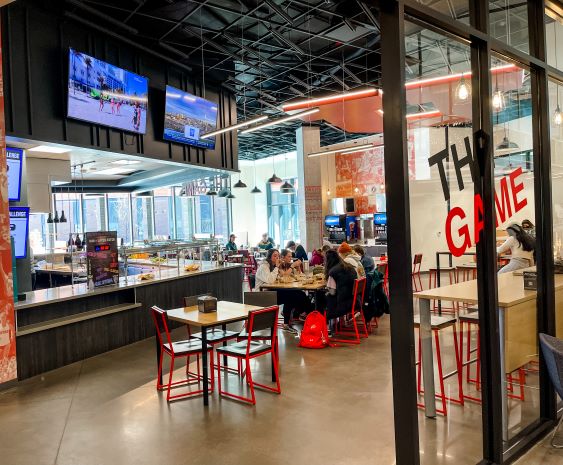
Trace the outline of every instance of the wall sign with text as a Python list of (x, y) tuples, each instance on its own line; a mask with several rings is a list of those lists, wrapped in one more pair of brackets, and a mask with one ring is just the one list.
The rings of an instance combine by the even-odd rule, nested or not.
[(117, 231), (104, 231), (100, 232), (86, 232), (85, 239), (87, 255), (87, 266), (88, 284), (89, 288), (95, 288), (108, 285), (118, 284), (119, 280), (119, 267), (118, 258), (117, 235)]

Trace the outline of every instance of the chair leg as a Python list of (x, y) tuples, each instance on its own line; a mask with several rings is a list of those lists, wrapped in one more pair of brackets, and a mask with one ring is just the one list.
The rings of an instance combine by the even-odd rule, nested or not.
[(254, 388), (254, 384), (252, 378), (252, 374), (250, 368), (250, 361), (247, 357), (246, 362), (247, 374), (247, 378), (249, 386), (251, 393), (251, 400), (252, 406), (256, 404)]
[(417, 392), (420, 393), (422, 392), (421, 381), (421, 377), (422, 371), (421, 366), (422, 368), (421, 357), (422, 359), (421, 352), (421, 344), (420, 331), (418, 331), (418, 355), (417, 360), (418, 358), (417, 375)]
[(454, 345), (454, 350), (455, 354), (457, 371), (458, 387), (458, 397), (460, 405), (464, 405), (463, 384), (463, 378), (462, 357), (460, 353), (460, 348), (458, 342), (458, 338), (456, 325), (454, 323), (453, 327)]
[(171, 388), (172, 384), (172, 380), (174, 368), (174, 362), (175, 358), (172, 354), (171, 358), (170, 371), (169, 375), (169, 379), (167, 393), (167, 401), (170, 401)]
[(440, 384), (440, 394), (437, 395), (441, 399), (442, 407), (442, 412), (444, 416), (447, 416), (447, 410), (445, 394), (444, 378), (443, 374), (441, 354), (439, 336), (438, 331), (434, 331), (435, 338), (437, 359), (439, 380)]
[(163, 384), (159, 384), (159, 382), (162, 376), (162, 367), (164, 351), (163, 353), (162, 349), (160, 354), (158, 368), (157, 387), (157, 390), (159, 390), (163, 388)]
[(559, 444), (555, 443), (555, 438), (557, 434), (559, 429), (563, 423), (563, 416), (562, 416), (558, 423), (558, 424), (553, 433), (551, 437), (550, 444), (553, 448), (558, 449), (563, 449), (563, 444)]

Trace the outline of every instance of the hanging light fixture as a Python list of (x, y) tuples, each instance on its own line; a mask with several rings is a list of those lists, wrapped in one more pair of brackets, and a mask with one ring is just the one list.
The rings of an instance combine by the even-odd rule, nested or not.
[(206, 193), (206, 195), (212, 196), (216, 196), (217, 194), (217, 192), (215, 188), (215, 181), (213, 181), (210, 186), (209, 190)]
[[(226, 197), (228, 195), (229, 191), (227, 184), (226, 177), (224, 178), (220, 178), (220, 181), (219, 181), (221, 189), (219, 191), (217, 195), (222, 198)], [(223, 182), (222, 179), (225, 179), (225, 183), (223, 186)]]
[[(286, 180), (282, 185), (280, 188), (280, 192), (283, 194), (294, 194), (295, 192), (293, 185)], [(284, 174), (286, 178), (287, 176), (287, 154), (285, 155), (284, 166)]]
[(246, 120), (240, 123), (217, 130), (200, 136), (200, 139), (205, 139), (231, 131), (239, 129), (268, 119), (268, 115), (263, 115), (252, 119)]
[(233, 194), (231, 190), (228, 195), (225, 197), (228, 199), (232, 199), (236, 198), (234, 194)]
[(282, 181), (282, 179), (278, 177), (275, 173), (275, 156), (272, 157), (273, 167), (273, 174), (267, 181), (267, 183), (273, 184), (271, 183), (281, 183)]
[(456, 89), (456, 95), (459, 101), (465, 101), (470, 97), (471, 91), (470, 87), (467, 83), (463, 73), (462, 74), (460, 80)]
[(253, 174), (255, 187), (249, 192), (252, 194), (257, 194), (263, 192), (257, 187), (256, 182), (256, 170), (255, 166), (256, 156), (254, 156), (253, 163)]
[[(558, 126), (562, 126), (561, 125), (563, 121), (563, 115), (560, 108), (559, 103), (557, 103), (557, 106), (553, 115), (553, 121), (554, 125)], [(558, 93), (558, 88), (557, 90), (557, 95)]]
[(498, 88), (498, 84), (493, 95), (492, 100), (492, 104), (493, 108), (497, 111), (503, 110), (505, 105), (504, 98), (504, 94)]
[(241, 131), (241, 134), (245, 134), (249, 133), (279, 124), (301, 118), (310, 115), (319, 111), (319, 108), (314, 108), (307, 110), (280, 118), (275, 120), (271, 120), (265, 123), (257, 125)]
[(48, 214), (48, 217), (46, 221), (48, 224), (52, 224), (54, 221), (52, 215), (52, 214), (50, 211)]
[(508, 135), (507, 137), (506, 131), (502, 141), (498, 146), (497, 144), (496, 150), (504, 150), (517, 149), (520, 147), (514, 142), (509, 140)]
[(58, 216), (58, 212), (59, 211), (55, 210), (55, 215), (53, 221), (55, 223), (60, 223), (59, 214)]

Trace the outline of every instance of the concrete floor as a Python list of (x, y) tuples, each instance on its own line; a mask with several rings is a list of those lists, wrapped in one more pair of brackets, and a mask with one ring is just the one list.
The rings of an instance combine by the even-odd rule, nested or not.
[[(4, 465), (99, 465), (116, 464), (155, 465), (240, 465), (323, 464), (392, 465), (395, 461), (388, 319), (386, 317), (377, 332), (359, 346), (341, 347), (317, 351), (298, 349), (293, 336), (281, 332), (282, 395), (257, 391), (257, 406), (251, 407), (213, 395), (208, 409), (204, 409), (200, 397), (167, 404), (164, 395), (155, 390), (154, 340), (148, 340), (74, 364), (21, 383), (15, 388), (0, 393), (0, 462)], [(480, 406), (467, 403), (465, 407), (451, 406), (449, 416), (430, 420), (419, 414), (422, 464), (427, 465), (473, 465), (479, 461), (481, 448)], [(520, 464), (563, 464), (563, 452), (539, 445)], [(258, 363), (253, 371), (257, 380), (268, 381), (270, 363)], [(238, 382), (234, 376), (229, 381), (231, 389), (239, 389)]]

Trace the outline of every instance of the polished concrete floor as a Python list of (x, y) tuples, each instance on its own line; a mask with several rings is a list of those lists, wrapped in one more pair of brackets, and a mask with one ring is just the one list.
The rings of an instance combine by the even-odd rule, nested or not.
[[(295, 336), (281, 333), (282, 395), (257, 391), (257, 406), (251, 407), (213, 395), (208, 409), (203, 409), (201, 397), (167, 404), (164, 394), (155, 391), (154, 339), (150, 339), (28, 380), (9, 390), (0, 392), (0, 464), (5, 465), (103, 465), (116, 464), (155, 465), (240, 465), (323, 464), (392, 465), (395, 461), (388, 318), (374, 334), (360, 345), (317, 350), (298, 349)], [(480, 461), (480, 406), (467, 403), (465, 407), (450, 406), (449, 416), (430, 420), (419, 414), (421, 457), (423, 465), (443, 464), (472, 465)], [(563, 464), (563, 454), (540, 445), (520, 464)], [(269, 363), (257, 363), (253, 370), (256, 380), (269, 381)], [(229, 380), (230, 389), (244, 389), (232, 375)]]

